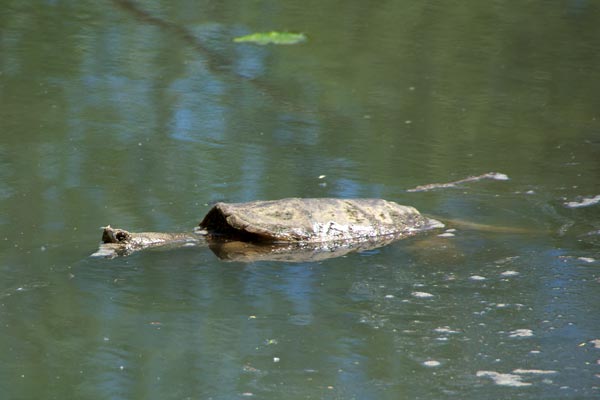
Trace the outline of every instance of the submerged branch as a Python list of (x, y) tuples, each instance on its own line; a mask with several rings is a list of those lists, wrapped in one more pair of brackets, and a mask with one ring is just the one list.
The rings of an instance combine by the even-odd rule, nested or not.
[(419, 192), (426, 191), (443, 188), (450, 188), (465, 183), (477, 181), (485, 179), (504, 180), (509, 180), (508, 176), (504, 174), (495, 172), (488, 173), (476, 176), (470, 176), (466, 178), (459, 180), (451, 182), (445, 183), (436, 183), (419, 186), (407, 190), (407, 192)]
[(148, 24), (153, 25), (178, 36), (190, 45), (197, 51), (206, 57), (208, 67), (213, 70), (227, 66), (228, 62), (225, 58), (210, 49), (204, 45), (198, 39), (190, 30), (175, 23), (158, 17), (145, 10), (133, 1), (129, 0), (112, 0), (112, 2), (122, 9), (133, 15), (139, 20)]

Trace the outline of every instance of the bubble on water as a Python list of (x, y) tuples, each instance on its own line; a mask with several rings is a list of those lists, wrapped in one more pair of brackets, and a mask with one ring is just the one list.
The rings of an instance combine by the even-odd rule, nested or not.
[(436, 236), (444, 238), (447, 237), (454, 237), (455, 235), (454, 233), (450, 232), (446, 232), (438, 235)]
[(415, 291), (416, 292), (412, 292), (411, 295), (418, 298), (430, 298), (434, 297), (434, 295), (430, 293), (425, 292)]
[(530, 329), (516, 329), (516, 330), (509, 332), (509, 337), (513, 338), (520, 337), (529, 337), (534, 336), (533, 331)]
[(477, 371), (476, 376), (479, 377), (487, 377), (492, 379), (495, 384), (503, 386), (510, 386), (515, 387), (530, 386), (532, 383), (523, 382), (520, 375), (513, 374), (501, 373), (494, 371)]
[(492, 173), (488, 174), (489, 177), (495, 180), (507, 180), (511, 179), (505, 174), (501, 173)]
[(594, 258), (588, 257), (578, 257), (577, 259), (584, 262), (588, 263), (592, 263), (596, 261)]
[(427, 367), (436, 367), (441, 365), (441, 362), (434, 360), (430, 360), (423, 362), (423, 365)]
[(585, 198), (582, 198), (581, 201), (576, 201), (566, 202), (564, 203), (565, 207), (570, 208), (575, 208), (586, 207), (600, 203), (600, 195), (597, 195), (597, 196)]
[(434, 332), (439, 333), (443, 333), (452, 334), (459, 333), (459, 331), (451, 329), (451, 328), (447, 326), (442, 326), (444, 327), (439, 327), (434, 329)]
[(555, 374), (558, 372), (554, 370), (549, 370), (529, 369), (523, 369), (519, 368), (512, 371), (513, 373), (518, 374), (527, 374), (540, 375)]
[(470, 280), (477, 281), (481, 281), (486, 280), (486, 278), (482, 276), (477, 275), (473, 275), (469, 277)]

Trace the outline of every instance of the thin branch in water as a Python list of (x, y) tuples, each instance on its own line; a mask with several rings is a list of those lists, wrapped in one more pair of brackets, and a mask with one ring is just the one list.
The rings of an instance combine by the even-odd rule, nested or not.
[(460, 184), (477, 181), (485, 179), (504, 180), (509, 180), (508, 176), (502, 173), (492, 172), (476, 176), (470, 176), (466, 178), (459, 180), (447, 183), (436, 183), (419, 186), (407, 190), (407, 192), (419, 192), (432, 190), (437, 189), (454, 187)]
[(206, 57), (208, 67), (213, 70), (227, 66), (229, 63), (225, 58), (203, 45), (193, 33), (186, 28), (179, 25), (173, 22), (165, 20), (153, 15), (139, 6), (134, 1), (128, 0), (112, 0), (112, 2), (122, 9), (133, 15), (141, 21), (158, 27), (165, 31), (169, 31), (178, 36), (190, 45), (197, 51)]

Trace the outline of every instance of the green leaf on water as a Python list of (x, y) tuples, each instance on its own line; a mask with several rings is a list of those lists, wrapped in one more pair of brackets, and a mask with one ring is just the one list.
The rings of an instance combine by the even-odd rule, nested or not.
[(262, 45), (272, 44), (287, 45), (301, 43), (307, 39), (306, 35), (302, 33), (296, 33), (282, 32), (270, 31), (272, 32), (256, 33), (234, 38), (233, 41), (237, 43), (241, 43), (248, 42), (257, 44)]

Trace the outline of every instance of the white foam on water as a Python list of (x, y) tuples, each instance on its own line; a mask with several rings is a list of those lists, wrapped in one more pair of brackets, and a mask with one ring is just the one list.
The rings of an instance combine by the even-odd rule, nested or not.
[(533, 331), (530, 329), (519, 329), (512, 331), (509, 333), (509, 337), (513, 338), (520, 337), (529, 337), (534, 336)]
[(519, 275), (519, 272), (511, 270), (509, 270), (502, 272), (500, 275), (504, 277), (512, 276), (516, 276)]
[(489, 176), (491, 179), (500, 180), (509, 180), (509, 178), (506, 174), (500, 173), (490, 173)]
[(439, 333), (446, 333), (450, 334), (459, 333), (459, 331), (451, 329), (451, 328), (447, 326), (442, 326), (444, 327), (439, 327), (434, 329), (434, 332)]
[(444, 238), (447, 237), (454, 237), (455, 235), (455, 234), (450, 232), (446, 232), (438, 235), (436, 236)]
[(477, 281), (481, 281), (486, 280), (486, 278), (482, 276), (477, 275), (473, 275), (469, 277), (469, 280)]
[(412, 296), (420, 298), (430, 298), (434, 297), (434, 295), (430, 293), (424, 292), (416, 291), (411, 293)]
[(525, 382), (522, 381), (522, 376), (514, 374), (501, 373), (494, 371), (477, 371), (476, 376), (479, 377), (488, 377), (492, 379), (495, 384), (503, 386), (520, 387), (527, 386), (531, 386), (531, 383)]
[(588, 257), (578, 257), (577, 259), (581, 261), (583, 261), (587, 263), (592, 263), (596, 261), (594, 258)]
[(586, 207), (600, 203), (600, 195), (595, 196), (587, 198), (584, 198), (580, 201), (565, 202), (564, 205), (568, 208), (577, 208)]
[(558, 372), (554, 370), (549, 370), (529, 369), (520, 369), (520, 368), (512, 371), (513, 373), (518, 374), (525, 374), (542, 375), (555, 374)]
[(423, 362), (423, 365), (429, 367), (436, 367), (441, 365), (441, 362), (434, 360), (430, 360)]

